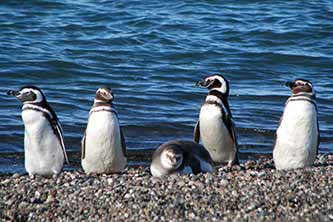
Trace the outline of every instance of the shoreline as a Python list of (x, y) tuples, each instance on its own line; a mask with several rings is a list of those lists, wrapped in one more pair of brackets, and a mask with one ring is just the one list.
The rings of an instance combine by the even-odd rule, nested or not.
[[(5, 153), (0, 153), (0, 176), (5, 175), (11, 175), (15, 173), (21, 174), (25, 174), (24, 163), (24, 152), (9, 152)], [(150, 148), (148, 149), (131, 149), (127, 150), (128, 154), (128, 163), (129, 167), (149, 166), (153, 153), (155, 150), (155, 148)], [(82, 169), (81, 166), (81, 151), (67, 151), (67, 156), (68, 154), (70, 165), (65, 164), (64, 169), (66, 171), (78, 170)], [(240, 161), (245, 162), (250, 160), (263, 159), (267, 159), (272, 158), (272, 154), (264, 153), (250, 153), (240, 152)]]
[(185, 221), (276, 221), (333, 221), (333, 154), (319, 155), (314, 167), (287, 171), (275, 171), (272, 160), (262, 159), (255, 161), (251, 160), (231, 168), (225, 167), (218, 167), (216, 173), (181, 176), (175, 175), (162, 179), (155, 178), (150, 175), (148, 166), (128, 167), (127, 172), (120, 174), (89, 176), (84, 174), (81, 170), (65, 171), (57, 177), (47, 178), (37, 176), (33, 180), (27, 175), (0, 175), (0, 218), (9, 221), (97, 221), (103, 220), (112, 221)]

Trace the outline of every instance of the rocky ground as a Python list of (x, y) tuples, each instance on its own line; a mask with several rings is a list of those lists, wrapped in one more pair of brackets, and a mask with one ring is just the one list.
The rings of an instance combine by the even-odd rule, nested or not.
[(4, 175), (0, 177), (0, 215), (1, 221), (333, 221), (333, 155), (320, 156), (314, 167), (305, 169), (289, 171), (275, 171), (271, 160), (249, 161), (233, 168), (223, 167), (218, 168), (216, 173), (184, 176), (173, 175), (165, 179), (158, 179), (150, 176), (148, 167), (131, 167), (126, 173), (115, 175), (88, 176), (79, 170), (63, 172), (59, 177), (49, 178), (37, 177), (33, 179), (26, 175)]

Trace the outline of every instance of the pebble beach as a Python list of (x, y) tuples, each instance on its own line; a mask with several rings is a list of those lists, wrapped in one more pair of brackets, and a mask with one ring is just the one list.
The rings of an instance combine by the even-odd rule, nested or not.
[(40, 177), (31, 178), (26, 174), (0, 175), (0, 215), (1, 221), (333, 221), (333, 155), (319, 155), (314, 167), (310, 168), (287, 171), (275, 171), (272, 160), (266, 159), (255, 161), (251, 160), (231, 168), (226, 166), (217, 167), (216, 172), (212, 174), (184, 175), (173, 175), (163, 179), (154, 178), (150, 175), (148, 166), (129, 167), (127, 171), (122, 174), (104, 175), (86, 175), (79, 169), (62, 172), (59, 176), (50, 178)]
[[(180, 0), (170, 1), (75, 1), (67, 0), (21, 1), (3, 1), (0, 5), (0, 61), (0, 222), (30, 222), (157, 221), (198, 221), (202, 222), (221, 221), (333, 222), (333, 62), (333, 1), (184, 1)], [(209, 90), (195, 86), (197, 82), (213, 74), (221, 74), (226, 78), (228, 107), (234, 122), (241, 164), (233, 167), (217, 166), (214, 173), (207, 174), (173, 175), (161, 179), (151, 176), (149, 168), (153, 152), (164, 142), (175, 139), (192, 140), (196, 123), (200, 118), (201, 107)], [(297, 79), (309, 80), (316, 93), (316, 109), (305, 109), (306, 117), (309, 110), (315, 111), (320, 132), (319, 155), (313, 167), (287, 171), (277, 171), (272, 160), (272, 150), (276, 141), (279, 121), (285, 109), (286, 101), (291, 93), (284, 83)], [(86, 175), (81, 168), (82, 138), (85, 134), (96, 90), (101, 87), (110, 87), (114, 96), (114, 105), (125, 138), (129, 165), (122, 174)], [(20, 101), (9, 96), (24, 86), (36, 86), (42, 90), (61, 123), (66, 151), (70, 162), (59, 175), (51, 177), (31, 176), (24, 172), (25, 144), (43, 144), (42, 152), (49, 148), (47, 132), (34, 127), (33, 134), (25, 132)], [(313, 130), (304, 130), (303, 138), (316, 139), (317, 135), (306, 136)], [(39, 142), (28, 143), (25, 138), (27, 134)], [(301, 145), (299, 136), (292, 137), (293, 142)], [(28, 96), (30, 100), (39, 101), (37, 94)], [(44, 111), (47, 106), (36, 106), (37, 110)], [(296, 129), (307, 126), (302, 120)], [(219, 136), (215, 129), (208, 130)], [(32, 113), (31, 120), (38, 119)], [(104, 123), (98, 118), (97, 125)], [(38, 124), (44, 128), (47, 124)]]

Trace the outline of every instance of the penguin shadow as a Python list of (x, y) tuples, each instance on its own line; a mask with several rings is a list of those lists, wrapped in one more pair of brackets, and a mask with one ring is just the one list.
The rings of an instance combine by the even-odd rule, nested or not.
[(90, 173), (85, 173), (83, 169), (79, 169), (78, 172), (79, 172), (87, 177), (92, 178), (104, 177), (108, 177), (129, 176), (136, 176), (138, 177), (151, 176), (149, 168), (147, 166), (135, 165), (129, 165), (121, 172), (116, 172), (98, 173), (94, 173), (96, 172)]
[(39, 181), (47, 179), (51, 179), (55, 180), (61, 176), (62, 172), (58, 173), (60, 174), (47, 175), (43, 175), (37, 174), (32, 175), (28, 173), (23, 173), (18, 175), (21, 176), (25, 176), (29, 177), (30, 181), (31, 180)]
[(326, 163), (314, 163), (313, 167), (324, 167), (333, 166), (333, 162), (329, 162), (331, 163), (328, 162)]
[(316, 160), (313, 166), (314, 167), (324, 167), (333, 166), (333, 158), (332, 158), (329, 156), (333, 154), (321, 154), (323, 155), (319, 155)]
[(128, 174), (127, 170), (125, 170), (122, 172), (117, 172), (97, 173), (96, 172), (86, 173), (82, 170), (82, 173), (86, 175), (87, 178), (93, 178), (106, 177), (119, 176), (126, 175)]
[(275, 169), (274, 164), (269, 160), (264, 161), (266, 162), (259, 161), (250, 160), (246, 161), (243, 161), (239, 163), (241, 164), (229, 166), (224, 164), (215, 164), (215, 166), (216, 172), (231, 173), (231, 172), (242, 171), (252, 170), (257, 171), (272, 169)]
[(275, 166), (272, 158), (269, 158), (265, 157), (267, 158), (249, 159), (240, 159), (240, 162), (241, 163), (230, 166), (226, 164), (220, 163), (215, 163), (215, 167), (217, 171), (222, 171), (227, 173), (228, 172), (239, 171), (254, 170), (258, 171), (263, 170), (268, 170), (275, 169)]
[(258, 154), (260, 153), (253, 154), (255, 153), (248, 154), (240, 153), (240, 166), (246, 170), (262, 170), (267, 169), (272, 170), (270, 169), (275, 169), (274, 161), (273, 160), (273, 156), (270, 154)]

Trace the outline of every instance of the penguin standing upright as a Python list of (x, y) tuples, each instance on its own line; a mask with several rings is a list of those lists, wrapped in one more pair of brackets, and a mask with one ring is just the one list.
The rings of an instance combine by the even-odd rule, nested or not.
[(61, 126), (55, 112), (53, 110), (48, 103), (45, 96), (39, 88), (34, 86), (26, 86), (17, 91), (10, 90), (6, 93), (11, 96), (14, 96), (23, 103), (22, 112), (21, 113), (25, 128), (24, 142), (25, 156), (25, 167), (29, 175), (44, 175), (46, 176), (59, 174), (63, 168), (64, 161), (68, 161), (65, 149)]
[(177, 173), (182, 174), (188, 174), (193, 173), (195, 174), (203, 172), (213, 172), (214, 168), (212, 164), (213, 162), (208, 152), (202, 145), (195, 143), (191, 141), (177, 140), (172, 140), (168, 142), (161, 145), (153, 154), (152, 161), (150, 167), (151, 172), (153, 176), (157, 177), (161, 177), (166, 176)]
[(194, 131), (194, 141), (198, 143), (200, 140), (209, 153), (214, 162), (219, 163), (227, 164), (230, 166), (233, 164), (238, 164), (238, 149), (237, 140), (228, 101), (229, 91), (229, 83), (222, 75), (216, 74), (205, 78), (204, 80), (197, 82), (197, 85), (203, 87), (207, 88), (209, 92), (204, 103), (201, 108), (199, 118)]
[(309, 166), (312, 166), (316, 158), (318, 151), (320, 134), (319, 133), (319, 127), (317, 115), (317, 106), (315, 100), (315, 91), (311, 82), (304, 79), (296, 79), (295, 81), (285, 84), (290, 87), (292, 94), (286, 102), (283, 114), (280, 121), (280, 124), (277, 130), (275, 143), (273, 153), (273, 157), (276, 169), (283, 170), (302, 168)]
[(82, 167), (86, 173), (119, 173), (123, 171), (127, 164), (126, 150), (126, 146), (124, 137), (119, 123), (116, 110), (113, 108), (112, 103), (114, 98), (111, 88), (104, 87), (97, 90), (94, 102), (92, 108), (91, 108), (86, 130), (82, 142)]

